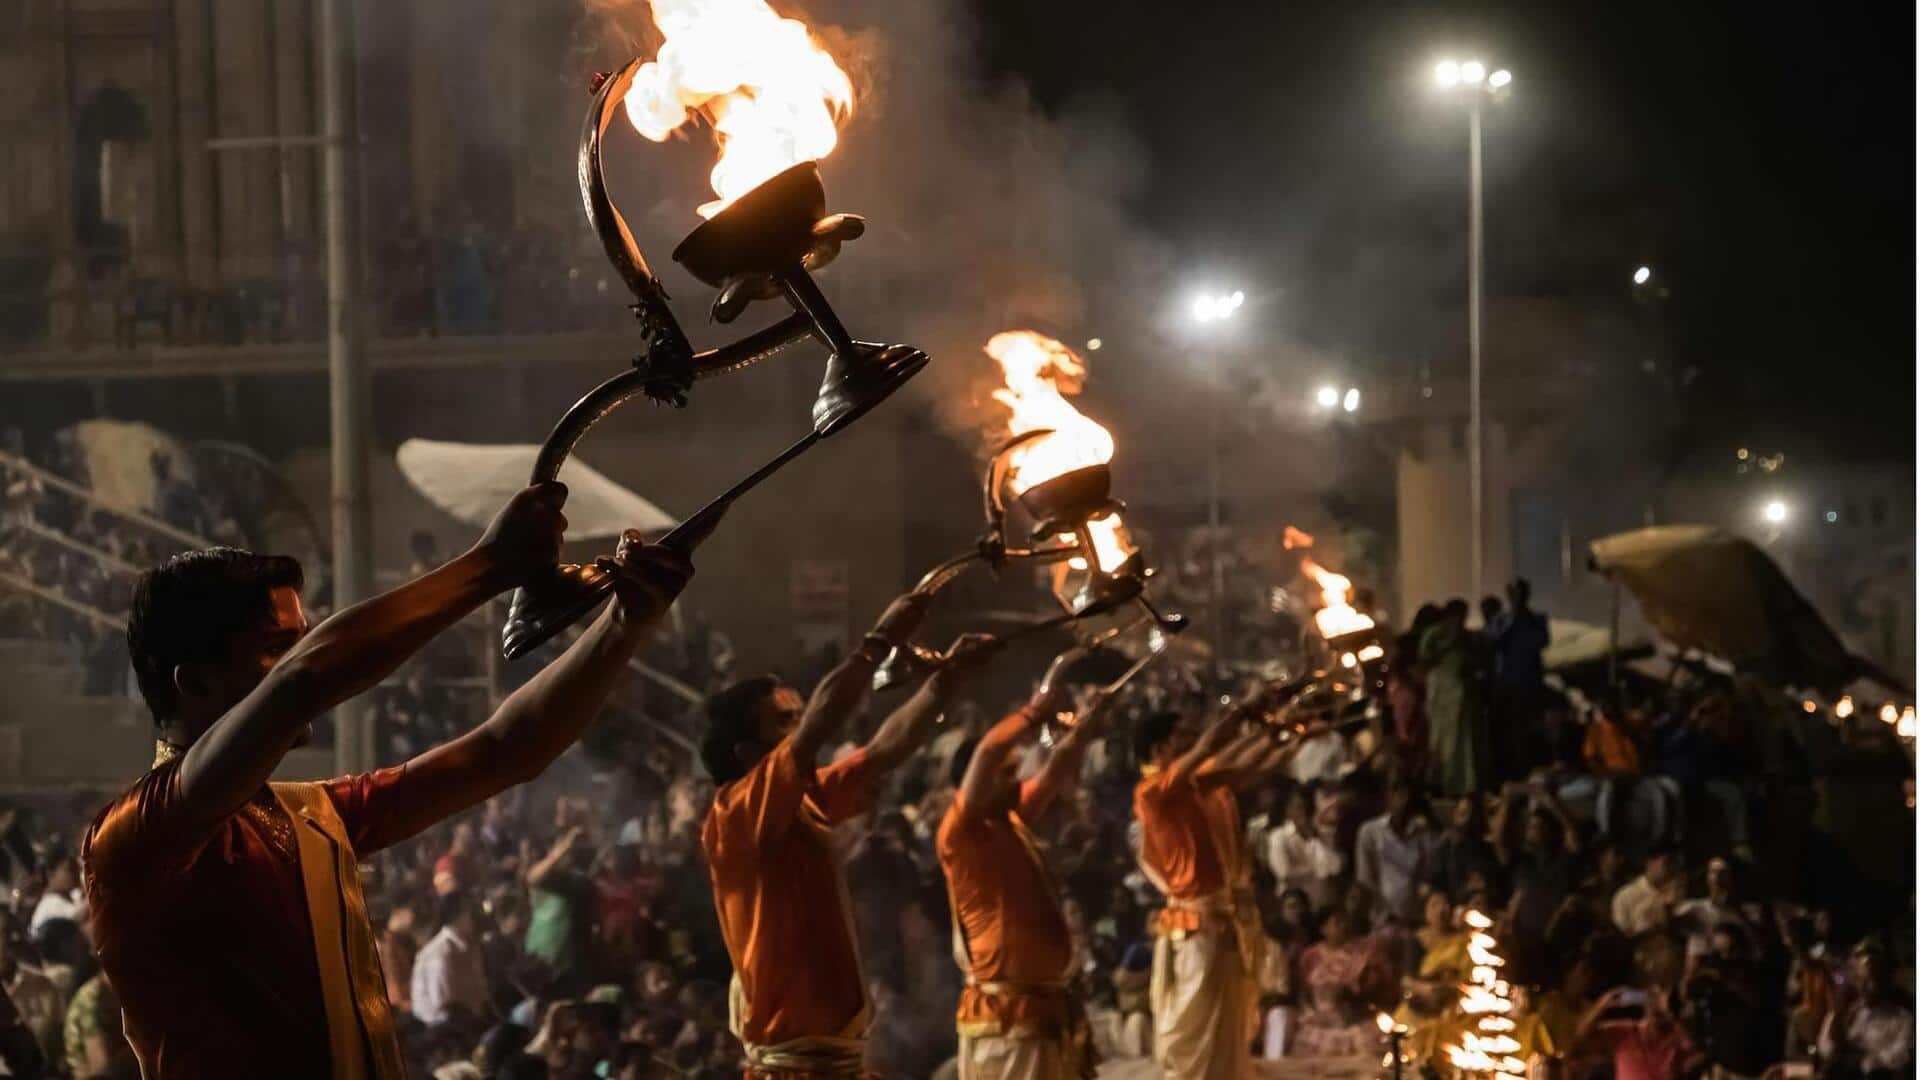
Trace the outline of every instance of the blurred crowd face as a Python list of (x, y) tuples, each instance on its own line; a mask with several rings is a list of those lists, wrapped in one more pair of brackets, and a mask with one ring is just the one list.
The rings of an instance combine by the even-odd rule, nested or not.
[(1730, 899), (1732, 892), (1732, 878), (1731, 867), (1723, 860), (1717, 859), (1709, 863), (1706, 876), (1706, 884), (1709, 897), (1718, 902), (1723, 903)]
[(1645, 865), (1644, 873), (1649, 882), (1657, 887), (1664, 887), (1674, 880), (1677, 870), (1676, 860), (1671, 854), (1662, 852), (1649, 855)]
[(1426, 925), (1429, 929), (1438, 932), (1444, 932), (1452, 929), (1452, 905), (1446, 894), (1434, 890), (1426, 896), (1424, 911)]

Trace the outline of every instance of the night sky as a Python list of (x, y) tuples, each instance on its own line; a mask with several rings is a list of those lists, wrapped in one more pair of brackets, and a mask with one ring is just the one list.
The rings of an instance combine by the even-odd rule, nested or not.
[(1333, 347), (1402, 356), (1464, 348), (1465, 119), (1431, 89), (1434, 60), (1477, 55), (1515, 72), (1512, 96), (1489, 111), (1486, 130), (1488, 296), (1536, 296), (1630, 305), (1632, 269), (1647, 262), (1672, 289), (1663, 312), (1672, 355), (1701, 372), (1685, 402), (1696, 455), (1717, 456), (1736, 443), (1783, 448), (1808, 458), (1912, 457), (1914, 436), (1914, 89), (1912, 12), (1895, 5), (1747, 5), (1639, 2), (1400, 5), (1361, 2), (1264, 4), (979, 0), (980, 52), (989, 75), (1022, 79), (1049, 112), (1116, 111), (1140, 141), (1147, 174), (1134, 208), (1144, 226), (1171, 243), (1187, 273), (1241, 278), (1271, 304), (1270, 321), (1283, 332)]

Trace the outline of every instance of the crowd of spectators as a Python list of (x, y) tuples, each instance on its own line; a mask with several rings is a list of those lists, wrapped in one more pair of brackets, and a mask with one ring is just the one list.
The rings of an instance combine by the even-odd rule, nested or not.
[[(1547, 625), (1519, 584), (1470, 623), (1464, 601), (1422, 610), (1400, 634), (1382, 626), (1385, 657), (1358, 679), (1342, 714), (1242, 805), (1261, 924), (1259, 1057), (1379, 1062), (1382, 1013), (1407, 1026), (1410, 1068), (1437, 1067), (1461, 1031), (1460, 987), (1470, 965), (1465, 912), (1492, 916), (1526, 1055), (1557, 1076), (1679, 1076), (1888, 1075), (1912, 1071), (1912, 869), (1896, 895), (1864, 890), (1831, 832), (1847, 823), (1811, 813), (1794, 845), (1781, 788), (1845, 766), (1854, 785), (1885, 784), (1874, 827), (1910, 836), (1899, 780), (1912, 769), (1884, 725), (1770, 713), (1751, 689), (1702, 670), (1592, 698), (1542, 670)], [(729, 975), (697, 834), (713, 792), (692, 751), (702, 723), (698, 697), (733, 677), (723, 635), (691, 619), (647, 654), (682, 690), (637, 679), (585, 743), (536, 782), (370, 860), (365, 888), (413, 1076), (442, 1078), (737, 1077), (741, 1051), (727, 1029)], [(932, 746), (892, 777), (871, 812), (839, 833), (874, 1013), (870, 1068), (888, 1077), (951, 1076), (960, 975), (952, 960), (950, 914), (931, 838), (954, 794), (953, 761), (1009, 701), (962, 701)], [(1198, 658), (1168, 657), (1129, 687), (1110, 736), (1088, 754), (1082, 784), (1034, 829), (1062, 895), (1098, 1053), (1112, 1061), (1151, 1053), (1148, 918), (1159, 898), (1137, 867), (1130, 795), (1138, 772), (1128, 733), (1157, 711), (1203, 723), (1221, 693), (1246, 694), (1250, 677), (1210, 672)], [(131, 1077), (109, 988), (96, 976), (67, 851), (85, 819), (9, 810), (0, 820), (0, 862), (14, 897), (0, 917), (0, 981), (54, 1075)], [(380, 693), (384, 757), (396, 761), (478, 720), (484, 701), (444, 687), (446, 668), (430, 656)]]
[[(71, 428), (64, 430), (33, 455), (18, 428), (0, 432), (0, 574), (33, 589), (0, 588), (0, 638), (30, 639), (62, 645), (84, 670), (84, 690), (94, 694), (126, 691), (124, 634), (121, 629), (136, 574), (165, 555), (185, 546), (181, 533), (233, 545), (247, 542), (233, 512), (217, 496), (215, 486), (191, 483), (167, 453), (155, 451), (149, 459), (153, 495), (151, 516), (115, 511), (83, 493), (91, 489), (87, 461)], [(176, 531), (153, 527), (154, 520)]]

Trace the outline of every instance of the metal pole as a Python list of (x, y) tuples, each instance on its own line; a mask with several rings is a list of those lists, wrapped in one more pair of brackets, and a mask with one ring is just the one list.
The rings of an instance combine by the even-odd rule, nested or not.
[(1470, 386), (1469, 449), (1471, 536), (1471, 599), (1475, 604), (1484, 594), (1484, 488), (1482, 378), (1483, 213), (1482, 208), (1482, 130), (1480, 105), (1476, 102), (1470, 109), (1470, 153), (1469, 338)]
[(1211, 617), (1213, 666), (1217, 673), (1225, 662), (1225, 650), (1224, 569), (1221, 550), (1222, 504), (1221, 486), (1222, 476), (1222, 387), (1217, 385), (1212, 388), (1213, 401), (1210, 411), (1210, 444), (1208, 478), (1208, 519), (1211, 557), (1210, 564), (1209, 609)]
[[(333, 594), (335, 611), (368, 597), (372, 581), (370, 508), (367, 497), (369, 423), (359, 297), (359, 211), (355, 44), (352, 0), (322, 0), (320, 15), (323, 56), (324, 189), (326, 226), (329, 388), (332, 490)], [(372, 713), (364, 701), (351, 701), (336, 710), (335, 766), (342, 775), (372, 767)]]

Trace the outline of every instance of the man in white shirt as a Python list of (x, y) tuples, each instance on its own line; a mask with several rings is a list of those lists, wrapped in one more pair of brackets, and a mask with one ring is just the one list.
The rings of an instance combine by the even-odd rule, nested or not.
[(1742, 927), (1749, 942), (1759, 941), (1758, 931), (1763, 922), (1757, 905), (1738, 903), (1733, 899), (1733, 881), (1731, 865), (1725, 858), (1715, 857), (1708, 862), (1706, 877), (1707, 896), (1687, 900), (1674, 907), (1673, 916), (1675, 924), (1687, 934), (1687, 955), (1689, 962), (1712, 952), (1712, 935), (1715, 928), (1728, 922)]
[(1915, 1047), (1915, 1017), (1891, 982), (1887, 954), (1876, 945), (1864, 941), (1854, 949), (1850, 959), (1853, 990), (1828, 1016), (1818, 1040), (1822, 1059), (1865, 1074), (1912, 1075)]
[(30, 932), (38, 932), (48, 920), (65, 919), (80, 922), (86, 910), (80, 897), (77, 861), (63, 850), (56, 849), (47, 854), (48, 876), (45, 892), (33, 911), (29, 926)]
[(1289, 792), (1285, 806), (1285, 822), (1266, 836), (1266, 859), (1275, 879), (1276, 894), (1282, 894), (1290, 888), (1298, 888), (1305, 894), (1312, 909), (1320, 910), (1331, 904), (1335, 897), (1335, 880), (1344, 870), (1344, 857), (1334, 844), (1315, 826), (1312, 787), (1302, 784)]
[(462, 892), (440, 897), (440, 929), (416, 955), (411, 978), (412, 1011), (420, 1021), (431, 1026), (449, 1019), (457, 1008), (471, 1016), (484, 1019), (489, 1010), (487, 978), (478, 935), (479, 913), (473, 899)]
[(1677, 855), (1671, 848), (1658, 848), (1649, 854), (1642, 874), (1618, 890), (1611, 901), (1611, 917), (1622, 934), (1634, 938), (1666, 925), (1671, 915), (1671, 907), (1681, 899)]
[(1360, 826), (1355, 848), (1356, 880), (1375, 896), (1375, 925), (1387, 919), (1406, 929), (1420, 925), (1418, 882), (1424, 880), (1432, 839), (1425, 811), (1417, 812), (1413, 804), (1415, 790), (1406, 779), (1395, 779), (1387, 789), (1388, 812)]

